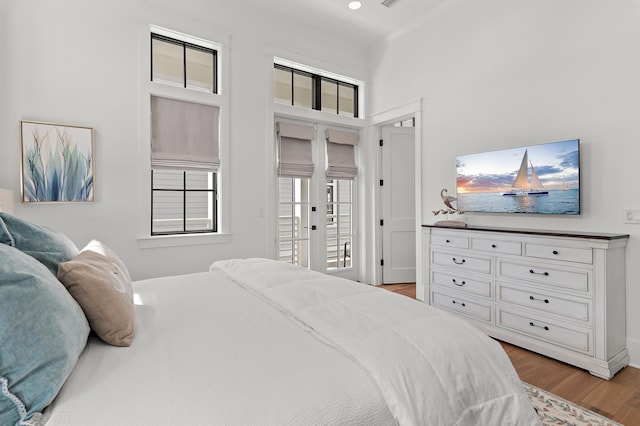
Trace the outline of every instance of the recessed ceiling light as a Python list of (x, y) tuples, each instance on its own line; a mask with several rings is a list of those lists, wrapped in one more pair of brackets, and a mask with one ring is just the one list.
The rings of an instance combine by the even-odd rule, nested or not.
[(348, 6), (349, 8), (353, 10), (357, 10), (357, 9), (361, 8), (362, 4), (360, 1), (351, 1)]

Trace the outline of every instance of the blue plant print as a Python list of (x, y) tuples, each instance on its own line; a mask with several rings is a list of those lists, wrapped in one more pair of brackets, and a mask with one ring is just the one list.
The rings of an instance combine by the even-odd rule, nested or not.
[(48, 126), (41, 126), (35, 125), (31, 131), (32, 143), (24, 147), (23, 182), (24, 202), (57, 202), (93, 201), (93, 172), (91, 152), (82, 152), (64, 127)]

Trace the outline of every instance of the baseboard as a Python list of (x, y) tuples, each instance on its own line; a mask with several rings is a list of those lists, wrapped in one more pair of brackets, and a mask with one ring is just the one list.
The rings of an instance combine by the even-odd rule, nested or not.
[(635, 339), (627, 338), (627, 347), (629, 355), (630, 360), (629, 361), (629, 365), (636, 368), (640, 368), (640, 340)]

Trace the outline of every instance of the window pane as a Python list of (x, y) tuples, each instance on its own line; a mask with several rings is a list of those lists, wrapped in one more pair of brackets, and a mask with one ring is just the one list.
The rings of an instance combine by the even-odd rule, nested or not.
[(184, 74), (183, 51), (183, 46), (165, 41), (156, 39), (152, 39), (152, 81), (161, 82), (175, 85), (184, 86)]
[(308, 239), (310, 230), (308, 209), (308, 205), (304, 204), (294, 204), (294, 238), (299, 239)]
[(211, 185), (211, 172), (206, 172), (186, 171), (186, 189), (192, 190), (197, 189), (202, 189), (206, 190), (209, 189), (213, 189)]
[(279, 242), (278, 252), (279, 256), (279, 260), (282, 262), (289, 263), (293, 264), (293, 257), (295, 252), (294, 247), (294, 242), (290, 239), (280, 239)]
[(152, 233), (170, 233), (183, 231), (183, 191), (153, 191), (153, 210)]
[(309, 267), (309, 240), (302, 240), (294, 242), (294, 247), (293, 264), (296, 265), (307, 268)]
[(300, 203), (309, 203), (309, 179), (305, 178), (293, 178), (295, 191), (293, 201)]
[(327, 203), (327, 235), (337, 235), (337, 218), (338, 208), (337, 204), (331, 203)]
[(322, 79), (321, 84), (321, 111), (324, 111), (332, 113), (337, 113), (337, 83), (333, 81)]
[(154, 169), (153, 172), (153, 189), (176, 189), (183, 190), (183, 171), (172, 170)]
[(338, 225), (339, 227), (338, 232), (341, 236), (348, 235), (352, 235), (351, 226), (351, 204), (341, 204), (338, 206), (339, 212), (339, 216)]
[(338, 267), (338, 240), (336, 236), (331, 236), (327, 235), (327, 269), (334, 269)]
[(186, 192), (186, 231), (195, 231), (212, 230), (212, 219), (209, 210), (209, 192)]
[(274, 68), (274, 101), (282, 104), (292, 105), (292, 76), (290, 70), (283, 70), (278, 68)]
[(204, 90), (208, 92), (214, 92), (214, 53), (186, 47), (186, 62), (187, 88)]
[(348, 203), (352, 202), (352, 196), (351, 191), (352, 185), (352, 181), (348, 180), (338, 180), (339, 196), (338, 201), (342, 203)]
[(294, 95), (294, 105), (307, 108), (312, 108), (312, 79), (310, 75), (302, 74), (295, 72), (293, 73)]
[(353, 117), (355, 116), (354, 106), (355, 104), (355, 91), (354, 86), (341, 83), (339, 85), (339, 114), (342, 115)]

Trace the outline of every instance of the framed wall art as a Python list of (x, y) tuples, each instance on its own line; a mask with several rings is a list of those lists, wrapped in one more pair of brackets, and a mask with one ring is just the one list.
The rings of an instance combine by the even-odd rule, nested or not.
[(94, 194), (93, 129), (88, 127), (75, 126), (29, 121), (21, 121), (21, 150), (22, 162), (21, 167), (22, 203), (77, 202), (94, 202)]

